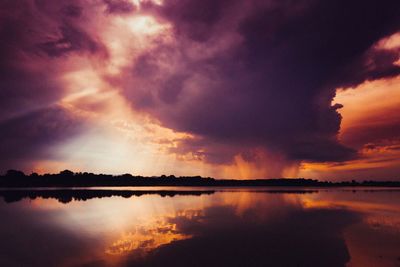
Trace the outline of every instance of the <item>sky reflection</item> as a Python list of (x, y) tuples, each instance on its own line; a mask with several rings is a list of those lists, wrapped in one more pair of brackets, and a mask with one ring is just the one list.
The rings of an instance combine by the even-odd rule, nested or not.
[(24, 199), (18, 202), (8, 203), (0, 200), (0, 266), (215, 266), (400, 266), (400, 191), (379, 191), (319, 190), (306, 193), (255, 191), (244, 190), (218, 191), (211, 194), (162, 196), (155, 194), (126, 197), (95, 198), (85, 201), (73, 200), (66, 205), (54, 199)]

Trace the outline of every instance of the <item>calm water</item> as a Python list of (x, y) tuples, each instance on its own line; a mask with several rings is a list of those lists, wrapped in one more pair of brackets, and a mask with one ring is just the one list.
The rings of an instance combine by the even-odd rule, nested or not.
[[(129, 188), (135, 193), (130, 193), (125, 189), (119, 193), (104, 188), (93, 192), (75, 191), (0, 192), (0, 266), (295, 266), (400, 266), (400, 190), (367, 190), (321, 189), (293, 190), (281, 188), (275, 190), (261, 189), (209, 189), (205, 192), (195, 188), (162, 188), (163, 192), (156, 192), (154, 188)], [(146, 190), (141, 193), (135, 190)]]

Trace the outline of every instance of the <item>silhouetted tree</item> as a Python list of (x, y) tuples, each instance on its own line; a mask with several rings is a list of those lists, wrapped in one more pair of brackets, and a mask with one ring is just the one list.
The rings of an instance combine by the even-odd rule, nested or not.
[(6, 176), (15, 177), (23, 177), (26, 175), (21, 171), (16, 170), (10, 169), (12, 170), (8, 170), (6, 174)]
[(59, 174), (63, 176), (68, 176), (66, 177), (70, 176), (73, 176), (74, 174), (72, 171), (68, 170), (64, 170), (59, 173)]

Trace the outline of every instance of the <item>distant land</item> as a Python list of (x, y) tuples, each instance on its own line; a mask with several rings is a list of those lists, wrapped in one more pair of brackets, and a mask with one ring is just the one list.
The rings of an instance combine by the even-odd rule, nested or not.
[(320, 181), (312, 179), (297, 178), (261, 179), (250, 180), (216, 179), (208, 177), (190, 176), (176, 177), (172, 175), (168, 176), (164, 175), (157, 177), (151, 177), (135, 176), (130, 174), (116, 175), (96, 174), (84, 172), (75, 173), (69, 170), (65, 170), (57, 174), (45, 174), (41, 175), (34, 173), (27, 175), (20, 171), (14, 170), (8, 170), (6, 174), (0, 176), (0, 188), (58, 187), (113, 187), (136, 186), (185, 186), (208, 187), (242, 187), (249, 186), (254, 187), (261, 186), (274, 187), (278, 186), (287, 187), (400, 187), (400, 181), (348, 181), (340, 182)]

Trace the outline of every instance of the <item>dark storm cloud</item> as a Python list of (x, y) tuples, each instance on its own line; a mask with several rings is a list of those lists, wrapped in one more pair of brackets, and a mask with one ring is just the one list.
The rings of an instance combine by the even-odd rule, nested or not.
[[(400, 30), (400, 3), (394, 0), (372, 1), (319, 1), (313, 0), (227, 1), (164, 0), (161, 5), (148, 1), (141, 1), (140, 6), (125, 0), (81, 1), (26, 0), (22, 1), (1, 1), (0, 7), (0, 124), (24, 118), (26, 125), (28, 119), (36, 120), (38, 110), (52, 110), (66, 94), (63, 80), (70, 56), (81, 56), (73, 64), (78, 71), (82, 62), (95, 57), (107, 65), (114, 52), (105, 50), (119, 35), (111, 36), (108, 31), (118, 24), (113, 16), (130, 19), (127, 28), (141, 15), (154, 16), (154, 21), (171, 25), (172, 36), (157, 35), (158, 24), (144, 18), (138, 45), (132, 40), (132, 55), (123, 55), (135, 59), (130, 67), (122, 66), (120, 75), (111, 78), (132, 103), (136, 111), (142, 111), (160, 121), (162, 125), (171, 129), (192, 134), (195, 139), (181, 139), (173, 152), (179, 154), (189, 154), (213, 163), (230, 163), (235, 155), (241, 154), (243, 158), (252, 159), (255, 149), (262, 149), (289, 161), (343, 161), (356, 157), (355, 151), (339, 143), (337, 139), (341, 121), (339, 104), (332, 106), (336, 87), (356, 86), (364, 81), (400, 75), (400, 67), (394, 63), (398, 58), (398, 50), (381, 49), (375, 45), (378, 41)], [(27, 137), (38, 152), (47, 147), (41, 140)], [(61, 124), (71, 125), (70, 118), (55, 115)], [(101, 44), (98, 36), (111, 43)], [(56, 131), (63, 138), (68, 136)], [(137, 51), (146, 51), (136, 56)], [(143, 39), (147, 45), (141, 47)], [(104, 36), (100, 33), (104, 28)]]
[(51, 57), (58, 57), (74, 51), (87, 51), (93, 53), (99, 49), (97, 43), (91, 39), (89, 35), (68, 24), (60, 26), (61, 36), (54, 40), (48, 41), (38, 44), (38, 48), (44, 52)]
[[(400, 2), (391, 0), (379, 1), (261, 1), (177, 1), (166, 1), (162, 7), (149, 6), (148, 10), (173, 24), (175, 43), (160, 42), (156, 47), (142, 55), (131, 73), (130, 82), (126, 82), (124, 92), (132, 101), (134, 106), (155, 116), (167, 127), (194, 134), (204, 144), (199, 148), (199, 142), (183, 140), (175, 151), (185, 153), (190, 150), (212, 156), (207, 160), (215, 162), (218, 155), (229, 158), (247, 148), (261, 147), (286, 155), (288, 160), (330, 161), (344, 161), (356, 156), (355, 151), (340, 144), (336, 138), (340, 128), (341, 117), (337, 110), (342, 106), (331, 104), (337, 87), (356, 85), (367, 80), (399, 75), (400, 67), (394, 64), (397, 54), (392, 51), (383, 51), (372, 48), (379, 40), (400, 30)], [(224, 144), (231, 149), (215, 149), (214, 143)]]
[(73, 11), (75, 18), (80, 9), (76, 6), (57, 4), (53, 1), (51, 5), (46, 1), (21, 1), (17, 2), (7, 1), (1, 4), (2, 11), (0, 18), (0, 96), (0, 120), (8, 116), (22, 113), (52, 104), (63, 95), (63, 90), (57, 79), (57, 74), (51, 57), (58, 57), (73, 52), (95, 52), (99, 46), (88, 34), (78, 28), (69, 18)]
[(81, 131), (83, 126), (83, 121), (60, 107), (51, 107), (28, 113), (25, 115), (4, 121), (0, 123), (0, 138), (1, 142), (0, 151), (0, 170), (4, 171), (8, 168), (25, 168), (31, 165), (34, 161), (51, 158), (52, 148), (53, 150), (55, 145), (72, 137)]
[(223, 11), (230, 2), (226, 0), (214, 1), (215, 0), (194, 1), (180, 0), (166, 1), (165, 2), (161, 11), (161, 15), (174, 22), (175, 29), (178, 35), (182, 34), (197, 41), (206, 41), (212, 32), (212, 28), (220, 19)]
[(0, 22), (0, 55), (0, 95), (0, 119), (37, 107), (55, 100), (61, 93), (58, 89), (54, 80), (37, 68), (33, 70), (20, 61), (24, 56), (25, 51), (29, 51), (34, 42), (32, 36), (28, 36), (30, 20), (34, 20), (32, 16), (27, 10), (30, 6), (26, 2), (19, 5), (10, 1), (1, 3), (4, 12), (1, 13)]
[(106, 6), (106, 11), (109, 13), (129, 13), (135, 10), (136, 9), (133, 3), (127, 0), (103, 0), (103, 1)]
[(67, 5), (61, 9), (63, 14), (70, 17), (79, 18), (81, 16), (82, 12), (82, 7), (72, 4), (68, 5)]
[(65, 91), (58, 72), (56, 58), (76, 52), (82, 52), (95, 53), (99, 47), (93, 39), (79, 27), (75, 20), (82, 15), (82, 8), (73, 1), (63, 4), (58, 1), (38, 1), (3, 1), (0, 5), (0, 126), (0, 168), (3, 172), (7, 168), (20, 168), (24, 169), (33, 161), (48, 156), (48, 150), (52, 145), (65, 139), (76, 133), (81, 125), (81, 121), (56, 104), (64, 95)]

